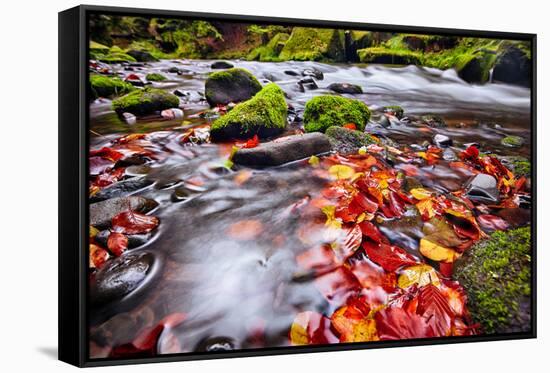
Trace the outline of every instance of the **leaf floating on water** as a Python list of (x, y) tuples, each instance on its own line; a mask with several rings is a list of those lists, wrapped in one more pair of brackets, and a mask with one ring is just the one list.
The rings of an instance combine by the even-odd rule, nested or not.
[(240, 186), (247, 182), (250, 178), (252, 175), (252, 171), (246, 170), (242, 170), (237, 173), (233, 179), (236, 184)]
[(438, 275), (434, 268), (426, 264), (413, 265), (415, 266), (408, 267), (403, 270), (398, 278), (398, 286), (403, 289), (407, 288), (413, 285), (416, 285), (420, 287), (430, 284), (437, 286), (441, 285), (440, 284), (439, 276)]
[(338, 180), (340, 180), (349, 179), (353, 177), (355, 173), (354, 169), (348, 166), (342, 165), (334, 165), (329, 168), (329, 174), (334, 178)]
[(350, 298), (346, 304), (335, 311), (331, 317), (332, 326), (336, 330), (340, 337), (340, 342), (346, 343), (349, 342), (360, 342), (375, 341), (379, 339), (377, 333), (376, 324), (375, 320), (369, 317), (370, 308), (362, 298)]
[(454, 250), (440, 245), (426, 238), (422, 238), (420, 241), (420, 250), (421, 254), (430, 259), (439, 262), (452, 263), (461, 256)]
[(121, 233), (117, 232), (110, 232), (107, 242), (107, 246), (109, 250), (113, 254), (118, 257), (124, 253), (128, 247), (128, 237)]
[(298, 314), (295, 318), (290, 329), (289, 338), (292, 344), (295, 345), (322, 344), (337, 343), (338, 339), (334, 335), (330, 329), (330, 319), (316, 312), (307, 311)]
[(399, 308), (391, 307), (382, 310), (376, 313), (375, 316), (376, 323), (380, 340), (395, 340), (421, 338), (434, 337), (435, 334), (432, 328), (423, 317), (412, 312)]
[(106, 262), (109, 258), (109, 253), (104, 249), (99, 246), (94, 244), (90, 244), (89, 247), (89, 267), (91, 268), (95, 268), (100, 269)]
[(125, 211), (113, 217), (112, 222), (112, 229), (116, 232), (127, 234), (134, 234), (147, 233), (151, 231), (156, 228), (159, 224), (159, 220), (157, 217), (146, 215), (133, 211)]
[(227, 228), (226, 233), (228, 236), (236, 240), (243, 241), (247, 241), (256, 239), (264, 230), (263, 224), (257, 220), (243, 220), (232, 224)]
[(429, 320), (428, 322), (432, 327), (436, 336), (448, 336), (451, 334), (451, 330), (455, 316), (453, 311), (450, 307), (447, 299), (437, 287), (431, 284), (428, 284), (421, 289), (418, 299), (417, 314), (423, 316), (425, 320)]
[(318, 157), (314, 155), (312, 155), (309, 160), (308, 162), (311, 166), (315, 167), (319, 166), (319, 164), (320, 162)]
[(370, 260), (380, 266), (385, 270), (389, 272), (393, 272), (404, 266), (408, 266), (417, 264), (417, 259), (402, 248), (383, 243), (378, 244), (370, 242), (364, 242), (363, 247)]
[(433, 194), (433, 192), (423, 188), (414, 188), (410, 190), (410, 194), (416, 199), (420, 201), (424, 200), (431, 197)]
[(325, 226), (335, 229), (339, 229), (342, 227), (342, 223), (341, 219), (335, 218), (335, 206), (331, 205), (328, 205), (321, 208), (322, 212), (325, 214), (326, 218)]

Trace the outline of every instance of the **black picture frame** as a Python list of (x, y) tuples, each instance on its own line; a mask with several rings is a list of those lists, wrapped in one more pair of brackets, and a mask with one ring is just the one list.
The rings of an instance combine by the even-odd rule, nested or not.
[[(537, 76), (536, 72), (537, 34), (378, 24), (317, 20), (219, 14), (150, 9), (81, 5), (59, 13), (58, 55), (59, 59), (59, 165), (59, 218), (58, 275), (59, 305), (58, 322), (59, 360), (76, 366), (83, 367), (241, 357), (396, 347), (536, 338), (537, 322), (537, 306), (536, 213), (537, 207), (536, 142)], [(115, 359), (88, 359), (87, 310), (87, 287), (86, 271), (88, 264), (88, 193), (87, 180), (89, 139), (87, 130), (89, 126), (87, 87), (88, 81), (88, 17), (91, 13), (185, 18), (307, 26), (367, 30), (522, 40), (531, 42), (532, 63), (531, 86), (531, 153), (532, 203), (531, 216), (532, 250), (531, 287), (532, 291), (531, 314), (531, 332), (461, 337), (452, 337), (327, 345), (282, 347), (241, 350), (229, 352), (186, 353), (165, 355), (149, 358)]]

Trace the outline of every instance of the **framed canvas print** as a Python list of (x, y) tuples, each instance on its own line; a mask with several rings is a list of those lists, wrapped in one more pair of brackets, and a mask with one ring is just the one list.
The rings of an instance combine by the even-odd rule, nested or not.
[(59, 307), (59, 359), (78, 366), (90, 366), (497, 340), (536, 337), (536, 268), (535, 223), (536, 35), (528, 34), (87, 6), (82, 6), (59, 13)]

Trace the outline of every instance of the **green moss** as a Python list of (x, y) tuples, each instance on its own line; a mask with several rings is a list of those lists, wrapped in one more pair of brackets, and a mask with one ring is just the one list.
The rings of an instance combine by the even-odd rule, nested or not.
[(115, 77), (111, 77), (100, 75), (90, 75), (90, 85), (92, 96), (93, 98), (104, 97), (112, 97), (122, 95), (130, 92), (136, 89), (129, 83), (125, 82), (119, 78)]
[(146, 75), (146, 79), (149, 81), (162, 81), (166, 80), (166, 77), (164, 75), (157, 73), (150, 73)]
[(529, 330), (530, 315), (529, 310), (531, 290), (530, 284), (531, 278), (531, 241), (530, 226), (502, 232), (496, 231), (487, 239), (479, 242), (466, 252), (465, 256), (455, 266), (455, 277), (464, 287), (468, 295), (468, 307), (474, 321), (481, 324), (485, 333), (498, 333)]
[(529, 176), (531, 173), (531, 164), (529, 160), (525, 158), (521, 157), (515, 157), (512, 161), (513, 171), (516, 177), (525, 176)]
[(422, 65), (422, 53), (411, 51), (407, 49), (390, 49), (382, 47), (373, 47), (369, 48), (361, 49), (357, 51), (360, 62), (371, 63), (391, 64), (402, 65), (406, 65), (410, 64), (417, 65)]
[(345, 59), (344, 48), (344, 35), (342, 30), (295, 27), (279, 56), (281, 60), (318, 61), (322, 60), (335, 61), (342, 61)]
[(249, 138), (256, 134), (261, 137), (268, 137), (274, 135), (283, 131), (286, 126), (287, 106), (284, 96), (284, 92), (274, 82), (267, 85), (251, 99), (237, 105), (229, 112), (215, 121), (211, 127), (211, 135), (214, 140), (233, 138)]
[(279, 55), (284, 47), (286, 42), (289, 38), (289, 34), (283, 33), (277, 33), (266, 45), (257, 47), (248, 54), (247, 58), (248, 60), (269, 61), (279, 61)]
[(394, 115), (399, 119), (403, 118), (404, 114), (404, 110), (401, 106), (395, 105), (391, 105), (389, 106), (385, 106), (383, 109), (384, 112), (392, 113)]
[(123, 52), (122, 49), (116, 46), (112, 46), (109, 51), (108, 54), (99, 56), (98, 57), (97, 59), (103, 62), (110, 63), (134, 62), (136, 62), (135, 58)]
[(508, 147), (520, 147), (523, 145), (524, 141), (520, 136), (506, 136), (501, 140), (501, 144)]
[(355, 153), (362, 147), (377, 143), (377, 141), (370, 135), (364, 132), (356, 130), (352, 130), (345, 128), (336, 126), (332, 126), (327, 129), (325, 133), (328, 137), (334, 150), (342, 154), (350, 154)]
[(362, 102), (357, 100), (331, 95), (317, 96), (308, 101), (305, 106), (304, 119), (305, 128), (306, 132), (325, 132), (330, 126), (342, 126), (348, 123), (354, 123), (359, 130), (363, 130), (370, 117), (370, 109)]
[(150, 88), (146, 88), (142, 90), (136, 90), (126, 95), (114, 100), (112, 104), (113, 109), (118, 113), (129, 112), (138, 115), (145, 115), (169, 108), (174, 108), (179, 106), (179, 101), (178, 97), (170, 93), (160, 89)]

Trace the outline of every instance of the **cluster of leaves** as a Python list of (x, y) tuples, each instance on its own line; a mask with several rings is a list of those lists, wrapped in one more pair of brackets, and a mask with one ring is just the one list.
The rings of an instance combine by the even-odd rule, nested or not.
[[(130, 134), (114, 140), (110, 146), (106, 146), (89, 152), (89, 174), (90, 178), (89, 191), (91, 197), (103, 189), (125, 178), (125, 172), (126, 166), (131, 158), (140, 157), (143, 161), (155, 158), (152, 145), (146, 138), (146, 134)], [(133, 210), (129, 204), (127, 211), (123, 211), (112, 218), (109, 235), (107, 239), (107, 247), (102, 247), (96, 238), (99, 232), (96, 227), (90, 225), (89, 267), (100, 269), (111, 258), (121, 256), (128, 248), (128, 235), (148, 233), (159, 225), (159, 219), (153, 216), (145, 215)]]
[[(290, 329), (290, 339), (293, 344), (321, 344), (338, 342), (359, 342), (380, 340), (476, 334), (476, 326), (472, 325), (466, 306), (465, 292), (459, 284), (449, 279), (451, 263), (483, 235), (471, 211), (472, 203), (465, 198), (441, 195), (427, 188), (414, 188), (405, 192), (403, 174), (387, 164), (381, 153), (389, 151), (408, 162), (413, 157), (423, 159), (428, 165), (438, 161), (440, 151), (436, 147), (420, 154), (408, 154), (393, 148), (371, 145), (354, 155), (344, 156), (336, 154), (320, 159), (313, 157), (310, 161), (316, 175), (329, 181), (319, 196), (310, 200), (309, 208), (321, 210), (324, 223), (319, 239), (310, 239), (314, 235), (310, 226), (299, 233), (301, 241), (314, 246), (297, 257), (298, 266), (314, 273), (316, 287), (336, 309), (330, 316), (311, 311), (299, 313)], [(424, 236), (420, 243), (420, 251), (425, 258), (442, 263), (439, 272), (423, 258), (416, 257), (400, 246), (393, 245), (377, 226), (379, 222), (400, 218), (413, 213), (422, 216)]]

